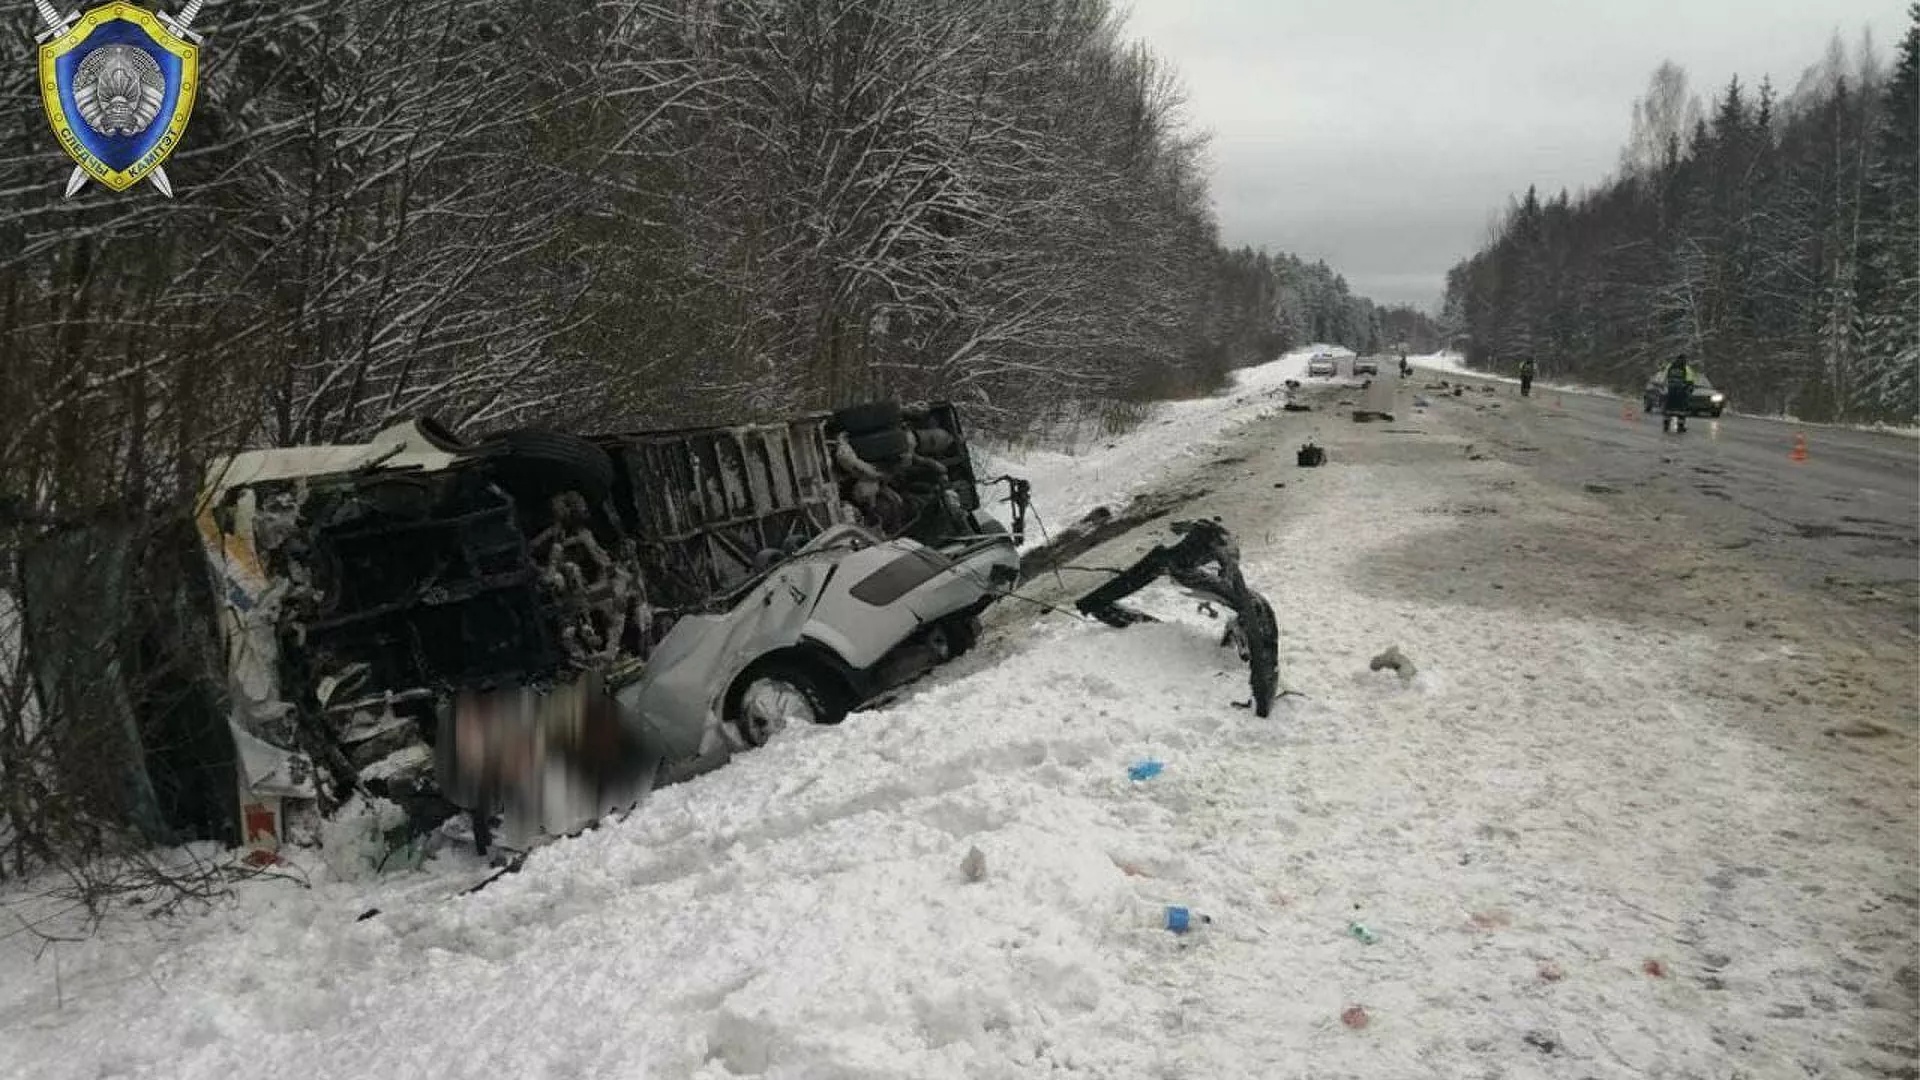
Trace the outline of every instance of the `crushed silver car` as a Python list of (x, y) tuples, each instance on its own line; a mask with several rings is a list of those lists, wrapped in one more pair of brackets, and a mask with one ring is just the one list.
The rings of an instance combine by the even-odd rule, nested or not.
[[(184, 556), (177, 533), (50, 538), (25, 560), (29, 633), (60, 644), (76, 594), (92, 587), (102, 608), (138, 591), (138, 567), (164, 547), (179, 597), (131, 610), (169, 614), (170, 624), (138, 614), (96, 650), (100, 679), (75, 679), (69, 649), (46, 648), (42, 694), (125, 742), (115, 780), (93, 783), (95, 802), (159, 840), (210, 834), (269, 853), (283, 842), (313, 842), (340, 807), (377, 800), (392, 812), (382, 824), (403, 865), (440, 823), (464, 818), (484, 848), (497, 815), (522, 839), (576, 828), (660, 784), (711, 769), (790, 722), (831, 722), (970, 647), (982, 612), (1017, 578), (1016, 540), (984, 514), (957, 409), (875, 403), (778, 423), (589, 437), (526, 428), (470, 443), (427, 421), (395, 425), (366, 444), (251, 451), (214, 464), (195, 520), (202, 559)], [(204, 748), (191, 769), (158, 776), (153, 734), (189, 727)], [(141, 677), (155, 642), (195, 691), (160, 708)], [(115, 545), (121, 574), (91, 585), (73, 560), (98, 544)], [(231, 779), (186, 820), (162, 793), (204, 788), (224, 768)]]

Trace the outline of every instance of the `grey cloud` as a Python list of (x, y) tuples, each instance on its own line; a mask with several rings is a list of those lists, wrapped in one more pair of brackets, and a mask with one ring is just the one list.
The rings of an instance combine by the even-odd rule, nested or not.
[(1449, 265), (1478, 247), (1491, 216), (1531, 183), (1547, 193), (1593, 186), (1614, 168), (1627, 135), (1630, 105), (1662, 58), (1680, 62), (1702, 97), (1717, 93), (1736, 72), (1751, 87), (1766, 73), (1784, 95), (1838, 30), (1852, 50), (1863, 27), (1870, 27), (1884, 63), (1904, 26), (1902, 4), (1864, 0), (1624, 0), (1606, 5), (1549, 0), (1485, 0), (1423, 4), (1373, 0), (1135, 0), (1130, 30), (1177, 67), (1187, 90), (1186, 114), (1195, 126), (1211, 132), (1215, 198), (1225, 242), (1286, 250), (1329, 261), (1360, 292), (1386, 302), (1436, 303)]

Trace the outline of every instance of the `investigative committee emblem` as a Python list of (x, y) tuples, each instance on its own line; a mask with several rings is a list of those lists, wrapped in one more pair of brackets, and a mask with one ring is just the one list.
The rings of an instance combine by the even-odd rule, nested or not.
[(114, 191), (124, 191), (145, 178), (169, 198), (173, 188), (163, 165), (185, 133), (199, 87), (199, 48), (203, 36), (189, 28), (205, 0), (189, 0), (176, 15), (153, 12), (125, 2), (107, 3), (82, 13), (59, 15), (49, 0), (34, 0), (45, 28), (38, 36), (38, 82), (44, 107), (57, 139), (76, 164), (66, 185), (66, 197), (74, 195), (90, 177)]

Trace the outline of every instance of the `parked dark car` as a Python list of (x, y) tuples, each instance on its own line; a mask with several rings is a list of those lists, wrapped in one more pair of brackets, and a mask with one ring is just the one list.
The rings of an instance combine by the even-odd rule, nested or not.
[[(1697, 377), (1690, 400), (1688, 415), (1719, 418), (1726, 408), (1726, 396), (1702, 374)], [(1666, 394), (1666, 374), (1663, 368), (1643, 388), (1643, 412), (1654, 412), (1662, 409)]]

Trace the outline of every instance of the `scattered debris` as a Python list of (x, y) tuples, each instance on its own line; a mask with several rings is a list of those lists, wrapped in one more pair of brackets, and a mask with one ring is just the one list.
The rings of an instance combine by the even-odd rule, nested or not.
[(1430, 407), (1432, 403), (1430, 399), (1421, 395), (1416, 395), (1413, 399), (1414, 406), (1418, 408), (1425, 408)]
[(969, 883), (977, 883), (983, 880), (986, 875), (986, 862), (984, 853), (976, 846), (972, 846), (962, 861), (960, 869), (963, 879)]
[(1831, 727), (1824, 729), (1823, 734), (1830, 737), (1837, 736), (1852, 738), (1877, 738), (1893, 734), (1892, 728), (1870, 721), (1862, 720), (1843, 727)]
[[(1370, 670), (1377, 671), (1387, 668), (1392, 668), (1403, 678), (1411, 679), (1417, 672), (1417, 667), (1394, 645), (1370, 660)], [(1476, 922), (1480, 916), (1476, 916)]]
[(1523, 1038), (1523, 1042), (1545, 1054), (1553, 1054), (1558, 1047), (1557, 1041), (1544, 1033), (1536, 1031), (1529, 1031)]
[(1155, 875), (1139, 864), (1131, 861), (1115, 859), (1115, 864), (1125, 876), (1151, 878)]
[(1651, 977), (1660, 978), (1666, 977), (1667, 971), (1662, 961), (1658, 959), (1648, 959), (1643, 964), (1643, 971)]
[(1357, 940), (1364, 944), (1370, 945), (1378, 942), (1378, 934), (1364, 924), (1356, 921), (1349, 924), (1348, 933)]
[(1379, 411), (1361, 409), (1357, 409), (1352, 412), (1352, 417), (1355, 422), (1371, 422), (1376, 420), (1388, 422), (1392, 422), (1395, 418), (1391, 413)]
[(1213, 921), (1209, 915), (1191, 911), (1187, 906), (1169, 905), (1164, 910), (1163, 925), (1166, 930), (1178, 935), (1183, 935), (1209, 926)]
[(1356, 1030), (1367, 1028), (1371, 1018), (1363, 1006), (1357, 1004), (1347, 1007), (1341, 1014), (1341, 1021), (1348, 1028)]
[(1155, 759), (1147, 759), (1129, 766), (1128, 773), (1130, 780), (1138, 782), (1150, 779), (1159, 775), (1163, 771), (1164, 763)]
[(1312, 406), (1307, 404), (1289, 401), (1283, 405), (1283, 411), (1290, 412), (1309, 412), (1313, 411)]
[(1464, 388), (1458, 387), (1454, 387), (1452, 391), (1454, 397), (1461, 397), (1464, 393)]
[(1109, 507), (1098, 507), (1055, 535), (1050, 542), (1030, 550), (1022, 556), (1020, 574), (1023, 581), (1059, 567), (1113, 538), (1140, 526), (1166, 516), (1183, 505), (1208, 495), (1211, 489), (1201, 484), (1167, 491), (1156, 491), (1136, 496), (1118, 512)]
[(1608, 485), (1595, 483), (1588, 483), (1584, 485), (1584, 490), (1592, 494), (1618, 494), (1620, 489)]
[(1182, 538), (1171, 546), (1158, 545), (1105, 583), (1082, 596), (1074, 605), (1079, 613), (1118, 628), (1157, 620), (1120, 602), (1165, 575), (1186, 590), (1233, 612), (1219, 645), (1233, 648), (1248, 665), (1252, 707), (1257, 717), (1268, 717), (1279, 686), (1277, 623), (1270, 603), (1247, 584), (1240, 566), (1238, 545), (1216, 518), (1173, 522), (1170, 529)]
[(1296, 455), (1298, 467), (1318, 467), (1324, 465), (1326, 461), (1326, 455), (1324, 449), (1310, 442), (1301, 446)]
[(1500, 909), (1491, 909), (1486, 911), (1476, 912), (1470, 916), (1471, 923), (1477, 929), (1486, 931), (1510, 927), (1512, 922), (1510, 913)]
[(1547, 982), (1557, 982), (1564, 978), (1564, 970), (1556, 963), (1550, 961), (1539, 964), (1538, 973), (1540, 979)]

